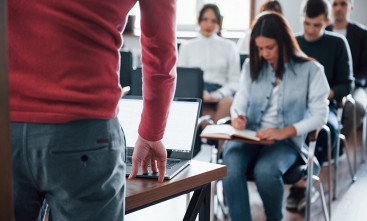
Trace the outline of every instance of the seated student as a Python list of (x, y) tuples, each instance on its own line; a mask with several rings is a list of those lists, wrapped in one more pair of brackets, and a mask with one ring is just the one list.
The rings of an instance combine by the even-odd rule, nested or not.
[[(301, 49), (309, 56), (315, 59), (324, 66), (324, 72), (329, 84), (331, 90), (328, 98), (330, 102), (329, 107), (329, 111), (327, 125), (330, 129), (332, 150), (336, 149), (339, 131), (338, 128), (339, 126), (337, 116), (337, 102), (350, 93), (354, 82), (353, 79), (352, 60), (349, 47), (346, 39), (342, 36), (325, 30), (330, 20), (329, 18), (330, 4), (328, 0), (304, 0), (301, 5), (301, 9), (303, 25), (303, 33), (297, 34), (296, 38)], [(290, 189), (290, 194), (287, 199), (287, 209), (294, 209), (303, 210), (305, 206), (305, 190), (306, 183), (302, 182), (294, 186)], [(321, 166), (327, 159), (327, 138), (325, 133), (320, 133), (317, 140), (315, 154)], [(312, 201), (316, 200), (318, 196), (318, 192), (313, 189), (312, 194)]]
[(251, 221), (249, 198), (247, 184), (247, 172), (253, 173), (256, 185), (263, 203), (267, 220), (279, 220), (283, 218), (282, 210), (284, 187), (282, 176), (301, 157), (306, 160), (301, 151), (304, 144), (304, 137), (309, 132), (315, 130), (325, 124), (327, 117), (329, 87), (321, 65), (312, 59), (307, 57), (300, 49), (286, 20), (279, 14), (272, 12), (265, 12), (260, 14), (252, 29), (250, 44), (250, 59), (246, 61), (241, 76), (239, 89), (235, 96), (231, 109), (232, 126), (240, 130), (245, 128), (258, 131), (257, 136), (263, 140), (273, 140), (274, 144), (268, 146), (231, 141), (224, 144), (223, 151), (223, 162), (227, 167), (227, 175), (223, 180), (231, 218), (237, 221)]
[(211, 115), (214, 122), (215, 122), (219, 119), (229, 115), (229, 109), (232, 102), (234, 93), (237, 91), (240, 72), (240, 68), (239, 53), (234, 42), (220, 37), (216, 34), (220, 27), (221, 15), (218, 7), (213, 4), (205, 4), (200, 12), (198, 21), (200, 28), (201, 35), (197, 38), (187, 41), (181, 44), (179, 53), (178, 66), (189, 67), (198, 67), (202, 69), (204, 73), (204, 82), (205, 82), (203, 94), (203, 115)]
[[(332, 5), (333, 23), (329, 25), (326, 29), (341, 34), (346, 37), (350, 48), (353, 62), (353, 71), (355, 79), (355, 88), (352, 94), (356, 102), (356, 117), (357, 127), (359, 126), (363, 117), (364, 117), (367, 106), (367, 95), (364, 87), (367, 87), (367, 30), (365, 26), (356, 22), (350, 20), (350, 15), (354, 8), (353, 0), (331, 0)], [(346, 107), (343, 117), (344, 118), (343, 127), (340, 132), (348, 138), (352, 130), (353, 120), (353, 113), (351, 108)]]
[[(264, 0), (259, 9), (259, 13), (266, 11), (273, 11), (282, 14), (282, 8), (280, 3), (276, 0)], [(240, 52), (241, 53), (248, 54), (249, 52), (249, 43), (251, 32), (251, 30), (249, 29), (245, 31), (245, 37), (238, 40), (237, 45)]]

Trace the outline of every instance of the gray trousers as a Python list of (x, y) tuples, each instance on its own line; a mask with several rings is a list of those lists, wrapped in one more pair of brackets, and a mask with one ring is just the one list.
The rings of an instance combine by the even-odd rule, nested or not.
[(11, 122), (11, 133), (13, 169), (13, 177), (15, 221), (37, 220), (44, 199), (50, 207), (49, 220), (75, 220), (122, 221), (124, 216), (125, 196), (125, 166), (124, 162), (125, 148), (124, 136), (117, 118), (108, 120), (99, 120), (95, 119), (74, 121), (64, 124), (44, 124)]

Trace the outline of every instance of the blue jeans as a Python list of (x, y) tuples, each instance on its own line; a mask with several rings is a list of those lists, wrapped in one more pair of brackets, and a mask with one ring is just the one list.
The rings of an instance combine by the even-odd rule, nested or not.
[(217, 90), (223, 86), (218, 84), (212, 83), (210, 83), (204, 82), (204, 90), (205, 90), (210, 93)]
[(223, 162), (227, 167), (227, 176), (223, 179), (224, 189), (227, 198), (231, 219), (235, 221), (250, 221), (251, 219), (249, 196), (247, 184), (247, 172), (253, 173), (254, 179), (264, 207), (267, 220), (280, 220), (283, 218), (282, 209), (284, 189), (284, 185), (282, 177), (285, 172), (298, 160), (299, 154), (297, 150), (288, 143), (284, 141), (277, 141), (272, 145), (266, 146), (230, 141), (223, 146)]
[(78, 120), (63, 124), (44, 124), (11, 122), (11, 134), (13, 169), (14, 205), (16, 221), (31, 220), (37, 220), (44, 198), (50, 207), (49, 220), (123, 220), (124, 214), (125, 182), (125, 166), (124, 162), (125, 148), (124, 136), (117, 118), (108, 120), (91, 119), (87, 120)]

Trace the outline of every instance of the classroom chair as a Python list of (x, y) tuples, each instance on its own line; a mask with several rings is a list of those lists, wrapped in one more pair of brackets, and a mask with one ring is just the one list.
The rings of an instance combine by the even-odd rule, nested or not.
[(245, 61), (248, 56), (248, 54), (240, 53), (240, 67), (242, 71), (242, 68)]

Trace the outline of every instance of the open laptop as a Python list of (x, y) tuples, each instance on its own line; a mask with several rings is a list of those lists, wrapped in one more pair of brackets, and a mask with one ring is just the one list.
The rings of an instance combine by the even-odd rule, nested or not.
[[(171, 105), (164, 136), (162, 141), (167, 151), (167, 163), (165, 179), (170, 179), (187, 166), (188, 166), (192, 158), (197, 126), (198, 118), (200, 111), (201, 103), (201, 99), (191, 98), (174, 98)], [(127, 156), (125, 161), (126, 165), (126, 177), (131, 173), (131, 159), (135, 143), (138, 137), (138, 129), (141, 117), (143, 106), (143, 101), (142, 97), (136, 96), (124, 96), (119, 102), (119, 111), (118, 118), (125, 135), (127, 151)], [(148, 166), (149, 174), (142, 174), (141, 168), (140, 166), (138, 176), (136, 177), (157, 178), (159, 173), (153, 173)]]

